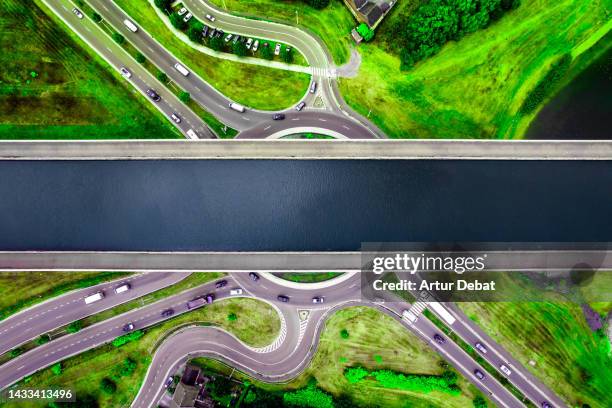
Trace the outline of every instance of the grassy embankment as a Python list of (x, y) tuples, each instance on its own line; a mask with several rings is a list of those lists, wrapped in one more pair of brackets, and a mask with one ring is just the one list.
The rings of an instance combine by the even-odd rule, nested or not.
[(585, 0), (526, 2), (487, 28), (468, 35), (459, 41), (446, 44), (438, 54), (421, 62), (406, 72), (399, 71), (400, 60), (391, 50), (395, 39), (391, 37), (389, 28), (404, 15), (412, 11), (414, 4), (402, 1), (379, 28), (373, 43), (359, 45), (362, 61), (358, 77), (350, 79), (341, 79), (341, 90), (346, 100), (354, 109), (367, 116), (392, 138), (521, 138), (538, 110), (524, 116), (517, 113), (529, 94), (547, 73), (551, 66), (565, 54), (570, 53), (574, 59), (598, 41), (612, 26), (604, 3)]
[[(136, 341), (128, 343), (118, 348), (108, 344), (68, 359), (62, 362), (61, 374), (55, 375), (49, 367), (33, 375), (27, 380), (27, 388), (61, 387), (74, 389), (77, 396), (76, 406), (86, 406), (86, 401), (96, 405), (90, 406), (109, 407), (128, 406), (135, 397), (143, 380), (159, 340), (177, 327), (191, 323), (207, 326), (212, 325), (221, 327), (231, 332), (244, 342), (257, 346), (268, 344), (275, 339), (280, 328), (280, 322), (275, 311), (268, 304), (252, 299), (228, 299), (174, 318), (161, 324), (145, 330), (144, 336)], [(110, 378), (116, 385), (116, 392), (109, 394), (102, 391), (100, 385), (104, 378)], [(136, 363), (135, 368), (130, 374), (121, 376), (119, 372), (128, 358)], [(32, 403), (5, 404), (6, 408), (17, 407), (46, 407), (47, 403), (31, 402)], [(238, 317), (234, 321), (227, 318), (232, 312)]]
[(31, 1), (21, 2), (14, 0), (6, 0), (0, 9), (0, 46), (4, 52), (0, 58), (0, 139), (109, 139), (132, 138), (181, 138), (180, 134), (139, 94), (135, 92), (99, 57), (75, 35), (61, 29), (59, 19)]
[(116, 3), (163, 46), (192, 69), (215, 88), (228, 97), (247, 106), (258, 109), (271, 110), (284, 109), (298, 102), (304, 94), (309, 84), (310, 76), (305, 74), (225, 60), (209, 56), (193, 48), (179, 40), (173, 34), (160, 20), (154, 9), (147, 0), (117, 0)]
[(350, 32), (356, 25), (354, 18), (341, 0), (331, 0), (329, 5), (323, 10), (318, 10), (308, 6), (304, 0), (292, 0), (280, 2), (275, 0), (211, 0), (211, 2), (221, 8), (226, 4), (228, 12), (242, 16), (280, 22), (287, 24), (296, 24), (296, 10), (299, 21), (298, 26), (304, 27), (319, 37), (326, 45), (337, 65), (345, 64), (349, 58), (349, 49), (351, 42)]
[[(566, 400), (572, 406), (608, 407), (612, 405), (612, 398), (609, 391), (612, 387), (612, 357), (610, 353), (610, 345), (603, 332), (593, 334), (587, 325), (579, 305), (571, 303), (533, 302), (523, 302), (509, 303), (459, 303), (460, 307), (473, 320), (548, 386)], [(535, 366), (528, 364), (531, 360), (535, 362)]]
[(320, 282), (329, 280), (341, 275), (343, 274), (339, 272), (324, 272), (302, 273), (292, 273), (287, 272), (283, 273), (274, 274), (286, 280), (295, 282), (308, 283)]
[[(457, 382), (462, 391), (458, 396), (438, 391), (426, 393), (404, 390), (383, 388), (373, 380), (369, 379), (353, 384), (349, 383), (344, 374), (346, 367), (362, 366), (370, 370), (387, 369), (399, 372), (424, 375), (440, 375), (446, 368), (446, 363), (426, 345), (392, 318), (366, 307), (353, 307), (338, 312), (328, 320), (315, 356), (309, 367), (293, 381), (286, 385), (276, 385), (254, 381), (255, 386), (271, 391), (290, 391), (306, 387), (313, 378), (321, 389), (337, 397), (347, 395), (351, 397), (356, 407), (382, 406), (387, 407), (426, 407), (433, 406), (456, 407), (467, 407), (472, 405), (472, 399), (479, 394), (475, 387), (461, 377)], [(229, 373), (231, 369), (217, 362), (206, 359), (195, 359), (200, 365), (216, 371)], [(340, 333), (344, 328), (348, 333), (348, 338), (341, 338)]]
[(103, 282), (120, 278), (130, 274), (117, 272), (1, 272), (0, 277), (0, 320), (31, 306), (70, 291), (95, 285)]

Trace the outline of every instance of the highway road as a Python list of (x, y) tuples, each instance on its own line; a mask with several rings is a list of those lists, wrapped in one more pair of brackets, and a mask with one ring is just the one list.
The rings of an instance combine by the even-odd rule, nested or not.
[[(0, 321), (0, 355), (28, 341), (53, 330), (102, 311), (143, 296), (147, 294), (177, 283), (189, 276), (189, 273), (169, 273), (152, 273), (136, 274), (90, 287), (69, 292), (63, 295), (35, 305)], [(84, 297), (100, 291), (106, 296), (100, 301), (86, 305), (84, 301)], [(130, 285), (131, 290), (118, 294), (113, 289), (126, 283)], [(53, 279), (53, 272), (49, 272), (49, 279)]]
[[(149, 101), (168, 119), (173, 112), (181, 118), (181, 123), (173, 123), (186, 137), (188, 129), (193, 129), (201, 138), (217, 138), (214, 134), (202, 120), (142, 66), (138, 63), (120, 46), (111, 39), (109, 35), (88, 17), (80, 19), (72, 12), (73, 4), (67, 0), (42, 0), (57, 16), (99, 55), (118, 72), (121, 67), (126, 67), (132, 74), (129, 79), (124, 78)], [(159, 102), (152, 101), (146, 94), (147, 89), (153, 89), (162, 97)]]
[[(497, 404), (504, 407), (524, 406), (491, 375), (486, 374), (482, 381), (474, 377), (474, 370), (486, 371), (458, 346), (449, 339), (441, 345), (432, 341), (433, 334), (441, 332), (428, 319), (420, 318), (413, 325), (400, 317), (403, 310), (410, 306), (404, 302), (388, 302), (380, 305), (361, 300), (361, 276), (357, 273), (337, 284), (332, 281), (325, 284), (305, 285), (299, 289), (293, 284), (286, 285), (276, 279), (272, 281), (263, 276), (255, 283), (246, 274), (233, 273), (226, 288), (216, 291), (217, 300), (229, 297), (229, 289), (238, 286), (244, 288), (246, 295), (269, 302), (279, 311), (283, 325), (278, 339), (270, 346), (258, 349), (246, 346), (230, 334), (212, 327), (193, 327), (184, 329), (169, 337), (158, 348), (143, 385), (133, 405), (137, 407), (154, 406), (163, 393), (163, 383), (171, 372), (189, 356), (203, 355), (218, 358), (258, 378), (268, 381), (286, 381), (296, 376), (307, 366), (315, 351), (325, 319), (340, 308), (358, 305), (374, 306), (397, 320), (431, 346)], [(172, 307), (176, 314), (187, 312), (186, 302), (194, 297), (213, 291), (213, 282), (88, 327), (78, 333), (62, 337), (15, 358), (4, 365), (0, 377), (0, 388), (4, 388), (32, 372), (109, 341), (122, 334), (122, 327), (128, 322), (134, 322), (137, 329), (163, 321), (161, 311)], [(557, 408), (564, 404), (515, 361), (508, 359), (515, 371), (509, 379), (517, 388), (538, 405), (545, 400), (554, 402)], [(487, 344), (492, 352), (482, 356), (495, 367), (507, 353), (490, 339), (486, 338)], [(453, 330), (468, 343), (473, 344), (474, 337), (484, 339), (484, 335), (478, 329), (465, 333), (458, 324)], [(313, 305), (312, 296), (323, 296), (326, 300), (323, 305)], [(281, 303), (275, 298), (279, 293), (290, 297), (290, 303)]]

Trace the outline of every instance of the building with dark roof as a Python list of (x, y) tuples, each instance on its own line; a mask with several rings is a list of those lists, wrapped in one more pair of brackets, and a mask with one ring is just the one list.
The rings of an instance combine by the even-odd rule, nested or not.
[(390, 11), (396, 0), (344, 0), (345, 3), (358, 22), (366, 23), (373, 30), (384, 18)]

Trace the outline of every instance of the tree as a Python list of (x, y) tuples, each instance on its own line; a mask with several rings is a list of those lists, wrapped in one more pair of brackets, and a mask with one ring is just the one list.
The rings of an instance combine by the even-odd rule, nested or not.
[(331, 0), (307, 0), (307, 3), (312, 7), (316, 9), (322, 9), (329, 5), (330, 1)]
[(368, 42), (369, 41), (374, 37), (374, 31), (369, 28), (366, 23), (361, 23), (357, 28), (357, 32), (363, 37), (364, 41)]
[(169, 80), (168, 79), (167, 74), (161, 71), (160, 70), (157, 74), (157, 78), (160, 82), (165, 83)]
[(280, 58), (286, 63), (292, 63), (293, 61), (293, 53), (289, 47), (285, 47), (281, 49)]
[(229, 321), (236, 321), (237, 319), (237, 315), (234, 313), (230, 313), (227, 317)]
[(91, 17), (94, 22), (98, 23), (102, 21), (102, 16), (96, 12), (92, 12)]
[(51, 372), (55, 375), (60, 375), (62, 372), (62, 367), (61, 362), (59, 362), (55, 364), (51, 367)]
[(479, 395), (473, 399), (473, 404), (474, 408), (486, 408), (487, 406), (486, 400), (481, 396)]
[(340, 334), (341, 338), (346, 339), (350, 338), (349, 337), (349, 333), (347, 329), (342, 329), (340, 332)]
[(124, 36), (116, 32), (112, 34), (112, 37), (114, 41), (121, 45), (125, 43), (125, 38)]
[(273, 57), (273, 52), (268, 43), (267, 47), (265, 43), (264, 45), (261, 49), (261, 54), (264, 59), (266, 59), (271, 60)]
[(82, 326), (82, 321), (78, 320), (69, 324), (66, 330), (69, 333), (75, 333), (81, 330)]
[(48, 334), (44, 334), (37, 338), (36, 343), (38, 345), (42, 345), (50, 341), (50, 337)]
[(198, 43), (202, 43), (202, 39), (203, 39), (202, 35), (203, 25), (202, 23), (196, 20), (194, 20), (190, 25), (188, 30), (187, 33), (189, 39), (194, 42)]
[(184, 21), (182, 16), (179, 16), (177, 12), (174, 12), (169, 16), (171, 24), (178, 30), (183, 30), (186, 26), (186, 22)]
[(233, 53), (238, 56), (242, 57), (246, 56), (247, 52), (246, 45), (241, 41), (236, 41), (233, 45)]
[(142, 63), (146, 62), (146, 58), (142, 53), (138, 52), (135, 57), (136, 61), (142, 64)]
[(172, 1), (170, 0), (154, 0), (154, 4), (160, 9), (167, 12), (171, 10), (171, 5)]
[(103, 392), (110, 395), (115, 393), (117, 388), (116, 384), (110, 379), (105, 377), (101, 380), (100, 387)]
[(210, 48), (216, 51), (220, 51), (223, 47), (223, 42), (222, 38), (218, 37), (214, 37), (209, 40), (208, 45)]
[(185, 91), (181, 91), (179, 95), (179, 98), (182, 102), (187, 103), (191, 100), (189, 92)]

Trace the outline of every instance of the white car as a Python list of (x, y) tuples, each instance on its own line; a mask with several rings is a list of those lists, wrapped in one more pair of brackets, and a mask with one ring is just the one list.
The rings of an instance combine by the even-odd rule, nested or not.
[(124, 67), (121, 67), (120, 70), (121, 75), (127, 79), (131, 78), (132, 75), (131, 72)]
[(73, 8), (72, 11), (79, 19), (83, 19), (83, 17), (84, 17), (82, 13), (79, 9), (75, 8)]
[(482, 353), (485, 354), (487, 353), (487, 348), (482, 344), (478, 342), (475, 343), (475, 348)]
[(184, 22), (188, 22), (192, 17), (192, 13), (188, 12), (183, 19)]
[(215, 17), (209, 14), (205, 14), (207, 15), (205, 16), (209, 21), (213, 22), (215, 21)]
[(176, 124), (177, 122), (177, 124), (181, 122), (181, 120), (179, 116), (175, 113), (173, 113), (171, 114), (171, 118)]
[(276, 56), (278, 56), (280, 54), (281, 44), (279, 43), (277, 43), (275, 47), (274, 54)]
[(178, 11), (178, 15), (181, 16), (185, 14), (185, 12), (186, 14), (188, 10), (184, 7), (183, 7)]
[(511, 370), (506, 366), (502, 364), (501, 366), (500, 364), (500, 369), (505, 375), (510, 376), (511, 372)]
[(319, 304), (324, 303), (324, 297), (320, 296), (317, 296), (312, 298), (312, 303), (315, 304)]
[(259, 40), (255, 40), (252, 47), (252, 51), (255, 52), (256, 52), (259, 46)]
[(230, 290), (230, 295), (241, 295), (243, 292), (244, 291), (240, 288), (235, 288)]
[(253, 43), (253, 39), (252, 38), (248, 38), (246, 45), (247, 50), (250, 50)]
[(228, 34), (225, 38), (224, 40), (226, 44), (227, 43), (233, 38), (233, 35), (232, 34)]

